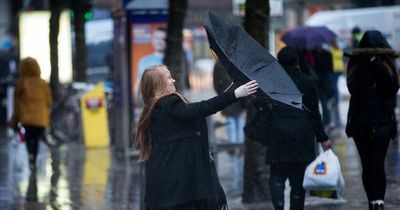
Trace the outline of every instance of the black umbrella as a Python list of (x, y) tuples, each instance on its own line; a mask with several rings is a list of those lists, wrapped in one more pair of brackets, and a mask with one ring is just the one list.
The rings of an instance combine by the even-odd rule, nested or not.
[(224, 65), (232, 79), (239, 84), (243, 84), (251, 80), (257, 80), (260, 88), (269, 98), (300, 109), (302, 108), (302, 95), (292, 80), (275, 58), (263, 47), (255, 40), (238, 24), (229, 21), (221, 17), (213, 12), (209, 12), (209, 22), (205, 24), (205, 27), (210, 44), (210, 48), (214, 51), (218, 58)]

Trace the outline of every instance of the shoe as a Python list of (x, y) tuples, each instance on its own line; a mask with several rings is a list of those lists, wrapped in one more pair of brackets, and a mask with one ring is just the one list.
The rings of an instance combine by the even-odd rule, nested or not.
[(379, 204), (378, 206), (377, 204), (376, 210), (384, 210), (384, 204)]
[(384, 210), (384, 204), (374, 204), (372, 208), (374, 210)]

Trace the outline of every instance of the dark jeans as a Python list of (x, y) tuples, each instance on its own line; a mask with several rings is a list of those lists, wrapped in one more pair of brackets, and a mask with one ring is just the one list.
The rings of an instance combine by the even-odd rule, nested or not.
[(29, 162), (31, 165), (35, 165), (39, 147), (39, 142), (41, 139), (45, 140), (45, 134), (44, 136), (45, 128), (36, 126), (28, 126), (26, 125), (24, 126), (25, 130), (25, 134), (26, 144), (29, 156)]
[(331, 85), (333, 93), (334, 100), (338, 102), (340, 98), (338, 84), (338, 80), (339, 78), (342, 73), (333, 72), (332, 71), (329, 75)]
[(304, 208), (305, 191), (302, 185), (303, 183), (304, 174), (307, 164), (308, 163), (302, 162), (281, 162), (277, 163), (271, 163), (271, 174), (269, 182), (272, 201), (275, 210), (284, 210), (284, 195), (285, 183), (286, 179), (289, 179), (291, 189), (290, 196), (290, 210), (303, 210)]
[(340, 95), (338, 85), (338, 80), (341, 74), (342, 73), (332, 72), (330, 74), (330, 79), (331, 85), (333, 92), (334, 103), (331, 112), (332, 110), (332, 117), (335, 124), (335, 126), (342, 126), (342, 123), (340, 117), (339, 102), (340, 104)]
[(332, 121), (331, 116), (331, 112), (328, 106), (328, 102), (329, 98), (325, 95), (321, 95), (320, 99), (322, 110), (322, 115), (323, 125), (325, 126), (329, 125)]
[(360, 158), (363, 170), (362, 173), (362, 179), (365, 191), (367, 195), (369, 202), (376, 200), (384, 200), (386, 188), (385, 160), (390, 139), (384, 138), (375, 138), (368, 136), (354, 136), (353, 138), (360, 156)]

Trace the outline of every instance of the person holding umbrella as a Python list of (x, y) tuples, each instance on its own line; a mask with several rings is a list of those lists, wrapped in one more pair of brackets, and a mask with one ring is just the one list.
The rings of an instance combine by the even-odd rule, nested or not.
[(369, 209), (383, 209), (386, 186), (385, 163), (385, 159), (390, 139), (396, 138), (397, 134), (397, 127), (395, 111), (396, 103), (396, 95), (399, 88), (398, 79), (394, 61), (397, 56), (381, 33), (377, 30), (365, 31), (357, 49), (353, 50), (350, 56), (347, 72), (347, 83), (349, 91), (351, 95), (348, 114), (346, 130), (347, 135), (353, 138), (360, 156), (362, 167), (362, 178), (364, 187), (369, 203)]
[(264, 100), (256, 100), (255, 105), (257, 112), (246, 126), (245, 131), (251, 140), (255, 140), (259, 141), (267, 146), (266, 163), (271, 165), (271, 173), (269, 183), (273, 206), (275, 210), (284, 210), (284, 192), (286, 179), (288, 179), (291, 187), (290, 200), (290, 210), (300, 210), (304, 209), (305, 190), (302, 185), (305, 171), (308, 164), (315, 159), (315, 139), (320, 142), (324, 150), (331, 148), (331, 142), (325, 132), (322, 123), (318, 105), (318, 96), (317, 91), (311, 79), (302, 73), (298, 66), (298, 58), (296, 50), (291, 47), (285, 47), (280, 50), (277, 57), (279, 62), (296, 85), (303, 94), (303, 110), (299, 109), (280, 103), (274, 103)]
[(139, 162), (145, 163), (146, 169), (145, 205), (147, 210), (185, 210), (189, 209), (196, 210), (227, 210), (226, 198), (217, 176), (215, 165), (209, 151), (206, 117), (220, 111), (241, 98), (257, 93), (258, 85), (254, 80), (240, 86), (233, 91), (228, 91), (216, 97), (197, 103), (190, 103), (181, 95), (175, 92), (174, 80), (166, 66), (162, 65), (148, 66), (143, 74), (140, 84), (140, 88), (144, 103), (143, 111), (140, 116), (135, 143), (140, 147), (140, 157)]
[(291, 198), (291, 209), (300, 210), (304, 208), (305, 191), (302, 186), (306, 165), (315, 159), (314, 142), (315, 136), (325, 149), (330, 148), (331, 143), (324, 131), (318, 107), (318, 96), (312, 80), (301, 74), (298, 65), (298, 59), (296, 51), (292, 48), (284, 48), (278, 57), (279, 61), (274, 57), (262, 46), (249, 35), (241, 26), (214, 12), (209, 12), (209, 22), (205, 24), (205, 27), (212, 51), (217, 59), (222, 63), (232, 79), (240, 84), (244, 84), (249, 80), (258, 79), (259, 91), (254, 95), (257, 113), (251, 113), (252, 118), (245, 128), (246, 135), (251, 139), (267, 145), (267, 163), (272, 165), (270, 184), (273, 203), (276, 209), (283, 209), (283, 204), (285, 180), (289, 178), (292, 187)]

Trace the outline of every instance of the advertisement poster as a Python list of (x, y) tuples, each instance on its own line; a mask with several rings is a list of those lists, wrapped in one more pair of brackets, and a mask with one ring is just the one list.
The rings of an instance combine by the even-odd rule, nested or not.
[(166, 45), (165, 41), (167, 32), (168, 4), (168, 0), (125, 0), (123, 1), (130, 23), (130, 30), (131, 38), (130, 36), (131, 52), (131, 70), (132, 92), (134, 96), (137, 96), (138, 90), (138, 85), (144, 70), (144, 68), (150, 65), (162, 64), (163, 62), (164, 52)]
[(137, 92), (138, 87), (137, 87), (143, 73), (144, 69), (148, 66), (152, 65), (163, 64), (164, 51), (166, 46), (165, 40), (166, 36), (166, 23), (140, 23), (136, 24), (131, 24), (131, 64), (132, 80), (134, 91)]

